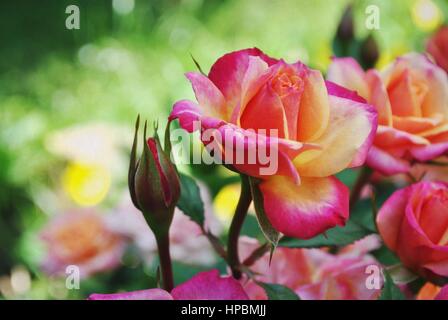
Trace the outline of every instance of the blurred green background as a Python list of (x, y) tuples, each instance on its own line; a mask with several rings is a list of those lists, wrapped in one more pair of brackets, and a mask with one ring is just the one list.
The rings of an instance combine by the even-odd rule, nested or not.
[[(121, 266), (112, 271), (98, 274), (84, 281), (81, 290), (67, 290), (61, 277), (48, 276), (40, 268), (46, 249), (39, 236), (40, 231), (52, 217), (68, 210), (87, 208), (108, 212), (117, 206), (126, 190), (127, 156), (133, 132), (132, 127), (138, 113), (151, 120), (159, 119), (163, 124), (174, 101), (183, 98), (193, 99), (193, 92), (182, 73), (196, 69), (190, 54), (207, 70), (218, 56), (230, 51), (255, 46), (275, 57), (284, 57), (289, 63), (298, 59), (325, 72), (332, 54), (332, 40), (344, 9), (350, 1), (336, 0), (92, 0), (85, 1), (64, 0), (8, 0), (0, 3), (0, 141), (0, 298), (35, 298), (40, 299), (83, 298), (90, 292), (111, 292), (122, 289), (140, 289), (150, 286), (150, 276), (154, 275), (154, 265), (129, 263), (135, 253), (129, 249), (123, 258)], [(440, 0), (353, 1), (356, 37), (362, 38), (371, 33), (378, 44), (380, 52), (378, 66), (383, 66), (397, 55), (413, 50), (422, 51), (427, 37), (448, 18), (448, 1)], [(208, 184), (215, 201), (217, 215), (226, 216), (226, 201), (233, 196), (230, 188), (228, 194), (218, 194), (221, 186), (235, 180), (225, 172), (192, 168), (191, 173)], [(69, 30), (65, 27), (66, 7), (72, 3), (80, 7), (80, 30)], [(366, 8), (375, 4), (380, 10), (380, 30), (368, 31), (365, 26)], [(179, 266), (177, 276), (180, 282), (200, 268)], [(219, 217), (225, 226), (226, 218)]]

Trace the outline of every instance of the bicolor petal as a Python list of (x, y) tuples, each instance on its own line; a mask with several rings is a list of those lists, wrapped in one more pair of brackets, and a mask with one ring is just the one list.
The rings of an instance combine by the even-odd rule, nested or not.
[(307, 157), (299, 155), (294, 162), (301, 176), (316, 177), (326, 177), (337, 173), (348, 167), (358, 166), (364, 163), (369, 149), (373, 141), (377, 125), (377, 112), (369, 105), (346, 99), (335, 96), (330, 96), (330, 118), (328, 127), (321, 137), (313, 142), (321, 147), (322, 149)]
[(263, 195), (263, 203), (266, 214), (273, 227), (284, 234), (288, 236), (306, 239), (311, 238), (337, 225), (344, 225), (349, 215), (348, 207), (349, 197), (349, 191), (347, 187), (334, 177), (322, 178), (302, 178), (300, 185), (295, 184), (288, 178), (279, 176), (275, 176), (260, 183), (260, 189)]
[(220, 118), (226, 120), (230, 118), (231, 110), (226, 110), (226, 104), (225, 99), (223, 95), (217, 87), (205, 76), (199, 73), (191, 72), (186, 73), (186, 77), (190, 80), (191, 83), (203, 115)]
[(344, 58), (333, 58), (328, 70), (327, 79), (349, 89), (354, 90), (361, 96), (366, 99), (369, 97), (369, 91), (368, 86), (366, 80), (366, 75), (364, 71), (361, 67), (356, 60), (350, 57)]
[(390, 175), (409, 172), (411, 168), (410, 163), (403, 159), (397, 158), (379, 148), (372, 146), (369, 151), (366, 160), (366, 164), (370, 167), (378, 171), (382, 174), (386, 175)]
[(186, 282), (173, 289), (171, 293), (175, 300), (249, 300), (248, 296), (239, 282), (230, 276), (221, 277), (217, 269), (199, 273)]

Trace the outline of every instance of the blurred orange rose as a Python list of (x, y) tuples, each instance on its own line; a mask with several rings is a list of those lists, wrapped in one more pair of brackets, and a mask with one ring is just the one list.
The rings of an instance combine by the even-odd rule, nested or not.
[(328, 79), (356, 91), (377, 109), (379, 125), (373, 145), (368, 154), (366, 163), (371, 167), (386, 175), (409, 172), (412, 162), (425, 162), (445, 154), (448, 149), (448, 81), (446, 73), (425, 56), (420, 54), (412, 53), (398, 58), (382, 72), (372, 69), (365, 73), (355, 60), (351, 58), (335, 58), (328, 72)]

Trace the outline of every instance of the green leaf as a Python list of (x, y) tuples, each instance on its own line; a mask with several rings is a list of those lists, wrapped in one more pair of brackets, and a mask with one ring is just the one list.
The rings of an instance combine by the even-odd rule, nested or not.
[(350, 220), (363, 227), (373, 232), (377, 232), (373, 210), (373, 206), (372, 199), (363, 199), (356, 202), (351, 210), (350, 215)]
[(263, 204), (263, 197), (261, 192), (259, 189), (257, 182), (253, 178), (249, 177), (250, 185), (251, 190), (255, 209), (258, 222), (263, 233), (267, 240), (272, 244), (273, 248), (277, 246), (279, 239), (279, 233), (271, 224), (266, 215)]
[(406, 298), (399, 288), (396, 286), (388, 272), (384, 271), (384, 275), (385, 281), (379, 300), (406, 300)]
[(258, 285), (262, 287), (265, 291), (267, 295), (269, 300), (300, 300), (299, 296), (293, 291), (289, 288), (278, 284), (267, 283), (257, 282)]
[(344, 246), (352, 243), (363, 238), (373, 232), (349, 220), (344, 227), (336, 227), (326, 232), (326, 235), (322, 234), (310, 239), (306, 240), (285, 237), (280, 241), (279, 246), (285, 247), (304, 248), (317, 248), (325, 246)]
[(374, 256), (377, 261), (386, 266), (393, 265), (400, 263), (400, 261), (398, 257), (390, 250), (385, 246), (383, 246), (378, 249), (371, 252), (373, 253), (370, 253)]
[(191, 177), (182, 173), (179, 173), (180, 180), (181, 184), (181, 195), (179, 200), (177, 204), (177, 207), (188, 216), (195, 222), (202, 226), (203, 226), (205, 218), (204, 217), (204, 206), (201, 197), (199, 188), (194, 179)]

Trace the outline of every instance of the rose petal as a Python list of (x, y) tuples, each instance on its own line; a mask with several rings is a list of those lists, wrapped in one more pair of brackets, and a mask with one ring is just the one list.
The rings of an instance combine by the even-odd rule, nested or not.
[(378, 123), (381, 125), (392, 126), (392, 109), (387, 91), (385, 86), (378, 71), (373, 69), (368, 71), (366, 75), (368, 84), (370, 88), (368, 102), (373, 105), (376, 109), (378, 113)]
[[(448, 300), (448, 285), (445, 285), (439, 292), (435, 298), (435, 300)], [(448, 67), (447, 68), (448, 70)]]
[(386, 152), (374, 146), (372, 146), (369, 151), (366, 161), (366, 164), (370, 167), (376, 170), (385, 175), (391, 175), (399, 173), (404, 173), (408, 172), (411, 168), (410, 163), (405, 160), (397, 158)]
[(269, 219), (273, 226), (279, 231), (289, 236), (305, 239), (311, 238), (337, 225), (343, 225), (348, 217), (348, 205), (349, 191), (347, 187), (334, 177), (324, 178), (302, 178), (300, 185), (296, 185), (289, 178), (275, 176), (259, 185), (263, 195), (264, 208)]
[(327, 129), (321, 137), (313, 142), (321, 147), (321, 151), (317, 152), (305, 159), (300, 155), (293, 161), (301, 176), (318, 177), (324, 177), (332, 175), (341, 171), (346, 168), (360, 165), (364, 162), (375, 135), (377, 124), (377, 114), (370, 105), (359, 103), (352, 100), (345, 99), (330, 95), (329, 99), (331, 108), (329, 125)]
[(398, 231), (401, 225), (404, 218), (404, 214), (407, 203), (409, 199), (409, 193), (410, 191), (407, 187), (406, 189), (402, 189), (395, 192), (388, 198), (379, 211), (376, 220), (377, 226), (380, 233), (386, 245), (392, 250), (396, 250), (397, 246), (398, 236)]
[(201, 74), (193, 72), (188, 72), (190, 73), (186, 73), (186, 77), (190, 80), (198, 102), (203, 114), (207, 116), (215, 117), (220, 118), (225, 120), (230, 119), (230, 115), (231, 111), (226, 109), (226, 105), (224, 97), (217, 87), (208, 78)]
[(366, 99), (369, 97), (369, 92), (367, 84), (366, 79), (365, 73), (356, 60), (350, 57), (345, 58), (333, 58), (328, 70), (327, 79), (349, 89), (354, 90), (361, 96)]
[(167, 291), (157, 288), (152, 289), (142, 290), (121, 293), (109, 294), (91, 294), (88, 298), (88, 300), (173, 300), (173, 298)]
[(227, 106), (231, 111), (236, 107), (239, 101), (241, 101), (242, 91), (241, 85), (248, 68), (249, 62), (249, 58), (252, 56), (259, 57), (269, 65), (275, 64), (277, 60), (271, 58), (266, 55), (260, 50), (256, 48), (250, 48), (225, 54), (214, 63), (209, 73), (208, 77), (220, 90), (223, 94), (227, 102)]
[(171, 293), (175, 300), (247, 300), (249, 299), (246, 293), (238, 281), (228, 276), (226, 277), (221, 277), (218, 270), (210, 270), (212, 271), (202, 272), (197, 274), (189, 280), (173, 289)]
[(315, 140), (321, 136), (326, 130), (330, 120), (330, 108), (328, 100), (328, 95), (325, 83), (321, 73), (315, 70), (310, 70), (305, 80), (305, 87), (301, 99), (299, 111), (297, 129), (298, 127), (297, 138), (300, 141), (310, 142)]
[(247, 129), (252, 129), (256, 130), (263, 129), (269, 130), (274, 129), (278, 131), (277, 136), (281, 138), (287, 138), (288, 132), (287, 121), (285, 111), (282, 102), (278, 96), (269, 85), (265, 85), (263, 89), (249, 102), (245, 108), (240, 120), (241, 127)]

